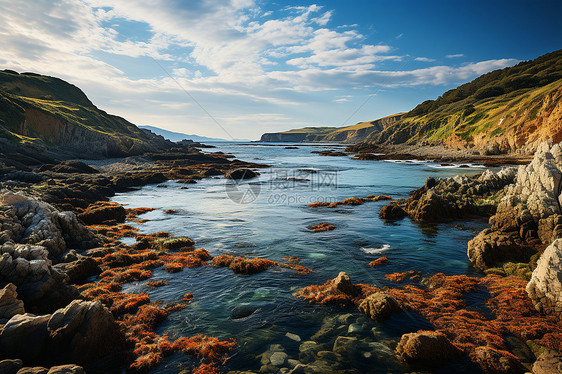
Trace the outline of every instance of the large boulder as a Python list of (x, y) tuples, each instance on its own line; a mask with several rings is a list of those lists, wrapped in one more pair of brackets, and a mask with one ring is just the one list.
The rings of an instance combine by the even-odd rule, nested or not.
[(47, 329), (47, 325), (50, 315), (37, 316), (32, 314), (27, 313), (14, 316), (9, 320), (0, 332), (0, 358), (18, 357), (29, 363), (34, 363), (48, 358), (53, 348), (49, 343), (49, 335)]
[(481, 232), (468, 243), (467, 255), (474, 267), (480, 270), (484, 270), (488, 268), (493, 267), (502, 262), (510, 261), (521, 262), (527, 262), (536, 251), (525, 243), (517, 232), (510, 232), (494, 231), (490, 229), (486, 229)]
[(468, 248), (468, 256), (475, 267), (482, 270), (504, 261), (527, 261), (536, 252), (535, 248), (539, 248), (562, 236), (562, 148), (559, 143), (552, 146), (550, 142), (544, 142), (538, 148), (531, 163), (518, 168), (516, 182), (506, 187), (503, 192), (504, 196), (498, 204), (495, 215), (490, 218), (490, 229), (486, 229), (470, 242)]
[(453, 359), (459, 356), (460, 352), (443, 333), (431, 331), (423, 331), (415, 333), (410, 333), (402, 335), (401, 339), (396, 349), (398, 356), (405, 362), (410, 363), (423, 364), (433, 366), (437, 366), (442, 364), (446, 361)]
[(537, 265), (526, 288), (527, 292), (535, 307), (539, 311), (543, 313), (552, 314), (562, 318), (562, 239), (557, 239), (545, 250), (538, 260)]
[(458, 176), (446, 178), (428, 178), (424, 186), (410, 193), (410, 197), (406, 200), (400, 200), (391, 203), (381, 209), (378, 216), (383, 219), (397, 219), (407, 215), (415, 221), (432, 222), (448, 221), (474, 215), (488, 215), (493, 213), (495, 204), (493, 202), (502, 191), (504, 187), (514, 182), (517, 168), (504, 168), (496, 173), (488, 170), (476, 177)]
[(15, 315), (25, 313), (23, 301), (17, 299), (17, 289), (15, 285), (10, 283), (0, 290), (0, 321), (4, 320), (8, 320)]
[(472, 358), (477, 362), (484, 373), (489, 374), (522, 374), (527, 372), (526, 368), (521, 363), (518, 358), (509, 352), (482, 346), (476, 348)]
[(546, 218), (540, 219), (538, 223), (538, 235), (543, 244), (549, 244), (553, 242), (557, 238), (562, 238), (562, 214), (555, 214)]
[(353, 284), (348, 275), (344, 272), (340, 272), (336, 278), (331, 281), (334, 289), (339, 291), (347, 295), (354, 297), (360, 294), (360, 290)]
[(92, 302), (75, 300), (65, 308), (57, 310), (54, 314), (39, 316), (29, 314), (17, 315), (11, 318), (0, 332), (0, 357), (18, 357), (28, 364), (36, 364), (44, 366), (49, 366), (71, 362), (83, 365), (118, 352), (124, 348), (124, 341), (119, 329), (113, 318), (112, 313), (98, 301)]
[(0, 283), (12, 283), (16, 286), (19, 297), (24, 303), (28, 311), (35, 313), (48, 313), (67, 304), (80, 295), (75, 287), (68, 285), (68, 276), (52, 266), (52, 262), (49, 258), (49, 251), (44, 247), (8, 242), (0, 246)]
[(90, 248), (99, 244), (99, 240), (95, 234), (79, 223), (73, 212), (60, 212), (51, 205), (19, 193), (5, 192), (0, 193), (0, 245), (11, 240), (15, 243), (32, 244), (45, 247), (48, 251), (49, 258), (53, 259), (66, 252), (68, 248)]
[(367, 297), (362, 301), (358, 307), (360, 311), (374, 320), (378, 320), (383, 319), (388, 317), (394, 313), (400, 312), (400, 306), (396, 300), (390, 296), (382, 292), (375, 292)]
[(47, 322), (47, 328), (52, 344), (56, 345), (62, 362), (86, 363), (107, 355), (122, 348), (123, 341), (117, 325), (110, 311), (98, 301), (91, 302), (75, 300), (65, 308), (57, 310)]

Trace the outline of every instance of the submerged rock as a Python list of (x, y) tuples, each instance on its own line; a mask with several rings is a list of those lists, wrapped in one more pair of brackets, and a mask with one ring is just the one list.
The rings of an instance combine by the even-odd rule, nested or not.
[(539, 311), (543, 313), (555, 315), (562, 319), (562, 239), (557, 239), (545, 250), (538, 260), (537, 265), (526, 288), (527, 292), (535, 307)]
[(241, 319), (246, 318), (250, 316), (256, 312), (259, 308), (256, 306), (245, 304), (246, 305), (241, 305), (237, 306), (231, 311), (230, 318), (233, 320)]
[(236, 180), (241, 179), (250, 179), (255, 177), (259, 175), (259, 174), (250, 169), (246, 168), (239, 168), (241, 169), (237, 169), (229, 171), (225, 174), (225, 178), (230, 179)]

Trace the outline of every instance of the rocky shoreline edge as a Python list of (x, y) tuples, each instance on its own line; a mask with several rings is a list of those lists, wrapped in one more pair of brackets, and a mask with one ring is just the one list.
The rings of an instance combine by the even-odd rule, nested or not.
[[(157, 336), (153, 330), (170, 314), (191, 302), (191, 294), (167, 306), (151, 300), (146, 294), (122, 294), (121, 285), (131, 281), (152, 278), (151, 269), (161, 267), (170, 272), (203, 265), (226, 267), (236, 273), (251, 274), (277, 266), (303, 275), (310, 271), (290, 257), (286, 263), (229, 256), (212, 257), (205, 249), (195, 249), (191, 239), (171, 237), (168, 232), (140, 235), (125, 220), (143, 221), (138, 217), (151, 208), (129, 209), (106, 201), (116, 192), (173, 179), (189, 185), (204, 177), (221, 176), (236, 168), (258, 168), (264, 165), (240, 162), (225, 154), (205, 154), (195, 150), (161, 153), (95, 168), (73, 160), (44, 166), (31, 171), (4, 169), (0, 202), (0, 371), (8, 373), (73, 373), (92, 372), (145, 372), (160, 363), (166, 355), (181, 351), (201, 361), (194, 373), (215, 373), (237, 343), (206, 336), (182, 337)], [(313, 303), (359, 308), (368, 318), (380, 320), (405, 310), (421, 314), (434, 325), (434, 330), (404, 334), (399, 342), (366, 343), (352, 337), (338, 336), (332, 349), (312, 341), (301, 342), (299, 357), (286, 373), (343, 372), (336, 363), (343, 357), (354, 360), (356, 354), (369, 353), (399, 371), (424, 370), (465, 355), (485, 373), (556, 372), (561, 365), (562, 328), (560, 321), (562, 298), (560, 258), (562, 254), (562, 214), (560, 207), (560, 187), (562, 176), (562, 151), (560, 145), (542, 144), (529, 165), (494, 172), (488, 171), (475, 178), (459, 177), (429, 180), (408, 199), (392, 201), (380, 210), (381, 219), (393, 220), (407, 217), (429, 223), (491, 214), (490, 226), (469, 243), (468, 258), (484, 274), (480, 277), (434, 275), (425, 279), (416, 274), (390, 274), (386, 277), (405, 285), (382, 290), (371, 286), (354, 284), (344, 273), (320, 286), (308, 286), (295, 295)], [(485, 290), (491, 294), (487, 304), (495, 316), (491, 319), (465, 307), (464, 296), (476, 290)], [(282, 365), (292, 360), (275, 346), (262, 354), (264, 372), (280, 371), (276, 364), (283, 353)], [(136, 243), (129, 247), (117, 239), (134, 236)], [(324, 335), (338, 333), (325, 326)], [(154, 288), (165, 284), (152, 280)]]

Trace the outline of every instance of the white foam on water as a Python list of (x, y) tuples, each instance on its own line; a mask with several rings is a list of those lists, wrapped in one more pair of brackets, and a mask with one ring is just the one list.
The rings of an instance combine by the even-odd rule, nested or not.
[(381, 246), (383, 247), (377, 248), (373, 248), (363, 247), (359, 248), (364, 252), (368, 254), (378, 254), (386, 251), (391, 248), (389, 244), (385, 244)]

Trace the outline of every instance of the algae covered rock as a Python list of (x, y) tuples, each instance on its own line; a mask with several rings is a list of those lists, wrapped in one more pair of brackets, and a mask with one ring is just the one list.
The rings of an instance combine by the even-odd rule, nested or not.
[(460, 352), (443, 333), (431, 331), (422, 331), (424, 332), (411, 333), (402, 335), (401, 339), (396, 349), (397, 353), (402, 360), (408, 363), (420, 363), (430, 365), (440, 365), (446, 361), (453, 359), (459, 356)]
[(518, 358), (509, 352), (482, 346), (476, 348), (474, 354), (474, 359), (478, 364), (484, 373), (489, 374), (520, 374), (527, 372), (526, 368), (521, 363)]
[(386, 318), (393, 314), (401, 311), (400, 306), (396, 300), (390, 296), (382, 292), (375, 292), (364, 299), (359, 305), (359, 310), (363, 313), (371, 318), (371, 319), (378, 320)]

